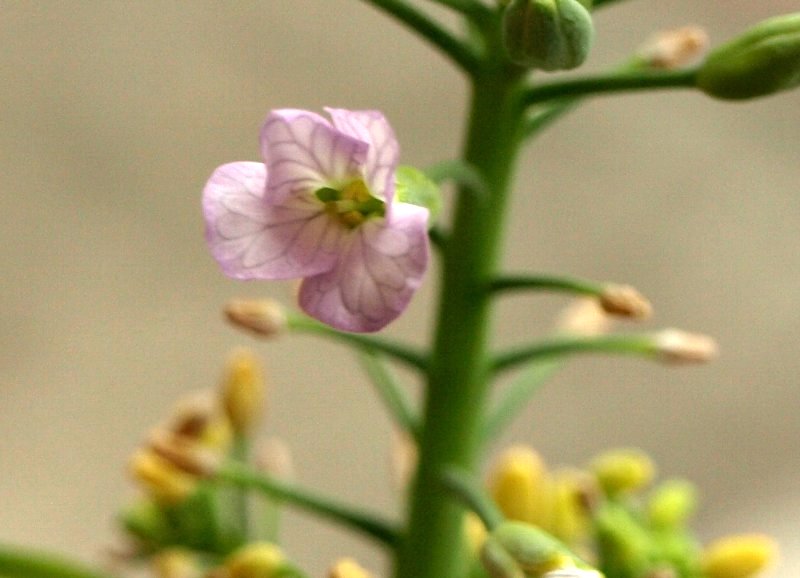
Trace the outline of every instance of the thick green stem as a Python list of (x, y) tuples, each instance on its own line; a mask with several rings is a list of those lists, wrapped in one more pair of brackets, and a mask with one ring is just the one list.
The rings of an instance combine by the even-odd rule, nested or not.
[(7, 578), (112, 578), (111, 574), (88, 568), (77, 562), (48, 553), (23, 548), (0, 545), (0, 576)]
[(496, 273), (503, 218), (516, 155), (521, 139), (523, 108), (519, 101), (521, 83), (519, 72), (497, 66), (487, 66), (473, 81), (472, 106), (464, 159), (479, 172), (490, 194), (484, 197), (466, 192), (458, 196), (450, 240), (444, 249), (439, 310), (434, 345), (429, 362), (417, 476), (414, 482), (405, 539), (398, 551), (395, 574), (399, 578), (454, 578), (464, 575), (466, 561), (463, 545), (463, 505), (444, 488), (441, 479), (444, 467), (454, 466), (469, 472), (474, 471), (479, 451), (489, 379), (488, 337), (491, 298), (484, 289)]

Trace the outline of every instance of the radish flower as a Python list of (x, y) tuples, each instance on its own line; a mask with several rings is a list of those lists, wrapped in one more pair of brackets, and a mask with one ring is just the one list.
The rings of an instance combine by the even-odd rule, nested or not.
[(428, 264), (427, 209), (395, 199), (395, 175), (400, 149), (391, 128), (381, 112), (326, 109), (333, 121), (304, 110), (282, 109), (270, 113), (261, 132), (261, 152), (264, 162), (235, 162), (218, 167), (205, 186), (203, 197), (206, 237), (212, 254), (227, 275), (239, 279), (283, 279), (302, 278), (299, 295), (300, 307), (309, 315), (336, 328), (356, 332), (375, 332), (396, 318), (405, 309), (421, 281)]

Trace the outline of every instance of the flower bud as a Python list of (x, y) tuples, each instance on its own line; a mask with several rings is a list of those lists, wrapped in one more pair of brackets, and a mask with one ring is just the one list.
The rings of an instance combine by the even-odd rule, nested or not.
[(659, 485), (650, 496), (647, 504), (648, 518), (654, 527), (662, 529), (675, 529), (684, 526), (696, 507), (696, 491), (692, 484), (684, 480), (668, 480)]
[(168, 548), (158, 553), (152, 560), (154, 575), (158, 578), (194, 578), (200, 575), (200, 570), (194, 555), (190, 552), (181, 548)]
[(343, 558), (334, 563), (334, 564), (329, 571), (328, 576), (330, 578), (372, 578), (372, 575), (352, 558)]
[(285, 567), (285, 558), (279, 547), (271, 543), (265, 542), (255, 542), (247, 545), (234, 552), (225, 564), (230, 578), (277, 578)]
[(702, 363), (707, 362), (716, 357), (718, 350), (716, 342), (709, 336), (691, 333), (676, 329), (665, 329), (654, 335), (657, 354), (663, 362), (680, 364), (691, 363)]
[(709, 545), (703, 552), (702, 561), (703, 575), (709, 578), (749, 578), (757, 574), (774, 561), (777, 556), (777, 545), (770, 537), (763, 535), (737, 535), (720, 539)]
[(281, 333), (286, 327), (287, 321), (284, 309), (278, 302), (268, 299), (257, 300), (247, 299), (233, 299), (225, 306), (224, 313), (227, 319), (232, 325), (251, 332), (260, 337), (269, 338)]
[(179, 469), (171, 463), (150, 450), (140, 449), (135, 453), (130, 462), (131, 475), (153, 498), (162, 503), (175, 504), (182, 502), (194, 492), (197, 482), (195, 477)]
[(526, 574), (538, 574), (563, 567), (574, 566), (574, 562), (564, 548), (554, 537), (535, 526), (520, 522), (511, 521), (500, 524), (491, 534), (492, 541), (500, 546)]
[(617, 316), (640, 320), (649, 318), (652, 313), (652, 306), (648, 300), (635, 288), (628, 285), (609, 284), (604, 287), (600, 300), (601, 306), (606, 313)]
[(759, 23), (741, 36), (713, 50), (697, 72), (697, 86), (707, 94), (716, 98), (737, 100), (758, 97), (789, 89), (800, 85), (800, 12), (772, 18)]
[(506, 518), (544, 526), (549, 517), (550, 490), (546, 467), (540, 456), (532, 449), (522, 446), (516, 446), (508, 449), (502, 454), (491, 472), (489, 482), (490, 492), (495, 502)]
[(578, 0), (512, 0), (506, 8), (503, 17), (503, 36), (505, 47), (511, 60), (517, 64), (549, 71), (562, 70), (576, 68), (585, 61), (593, 40), (594, 32), (592, 17), (587, 7)]
[(595, 474), (599, 483), (606, 493), (612, 496), (620, 493), (636, 491), (649, 484), (654, 477), (655, 467), (649, 456), (640, 450), (634, 449), (619, 449), (609, 451), (599, 455), (592, 461), (591, 468)]
[(251, 351), (243, 349), (234, 352), (229, 359), (222, 385), (222, 404), (234, 430), (238, 434), (245, 434), (250, 432), (256, 424), (263, 410), (265, 393), (265, 386), (262, 367), (258, 359)]
[(704, 53), (709, 43), (708, 35), (704, 29), (697, 26), (689, 25), (680, 28), (667, 30), (659, 32), (647, 40), (637, 51), (637, 65), (649, 68), (668, 70), (677, 69), (690, 63)]

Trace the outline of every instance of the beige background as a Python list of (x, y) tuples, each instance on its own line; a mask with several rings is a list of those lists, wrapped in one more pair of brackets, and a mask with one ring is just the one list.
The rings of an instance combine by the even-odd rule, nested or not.
[[(422, 165), (454, 156), (462, 126), (466, 86), (441, 58), (364, 3), (353, 0), (277, 0), (229, 2), (0, 1), (0, 430), (0, 540), (52, 547), (90, 560), (113, 539), (112, 512), (132, 493), (122, 466), (144, 432), (186, 391), (214, 385), (228, 348), (244, 342), (259, 346), (270, 368), (273, 390), (267, 432), (289, 440), (304, 484), (390, 511), (395, 498), (386, 469), (390, 426), (345, 349), (305, 337), (258, 345), (222, 324), (218, 308), (233, 295), (271, 295), (291, 302), (288, 285), (232, 282), (221, 275), (204, 248), (198, 193), (216, 164), (257, 157), (258, 128), (270, 107), (376, 107), (388, 114), (401, 140), (406, 163)], [(651, 326), (676, 325), (717, 335), (725, 354), (713, 366), (674, 370), (630, 359), (580, 359), (540, 395), (504, 441), (534, 443), (552, 463), (580, 463), (607, 446), (637, 444), (654, 454), (666, 474), (696, 479), (706, 497), (698, 521), (703, 537), (755, 529), (776, 534), (785, 546), (783, 576), (800, 574), (800, 449), (800, 355), (800, 189), (800, 92), (746, 104), (720, 104), (694, 94), (644, 95), (595, 100), (528, 149), (521, 165), (505, 262), (509, 268), (564, 272), (634, 283), (651, 297), (659, 313)], [(619, 61), (655, 29), (702, 22), (717, 43), (767, 15), (800, 9), (798, 0), (637, 0), (605, 11), (597, 18), (598, 40), (590, 69)], [(288, 519), (287, 547), (317, 577), (333, 557), (353, 553), (377, 570), (382, 562), (363, 542), (301, 516)], [(542, 331), (564, 299), (517, 296), (501, 306), (496, 330), (505, 344)], [(424, 340), (434, 293), (431, 280), (390, 333), (418, 341)]]

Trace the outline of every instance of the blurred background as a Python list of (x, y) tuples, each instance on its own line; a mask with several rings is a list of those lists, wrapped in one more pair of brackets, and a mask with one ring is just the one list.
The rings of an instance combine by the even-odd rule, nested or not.
[[(115, 542), (113, 514), (134, 493), (124, 471), (128, 455), (181, 395), (216, 384), (230, 348), (250, 344), (263, 354), (271, 379), (270, 407), (263, 433), (282, 436), (292, 447), (300, 482), (343, 498), (396, 512), (388, 464), (391, 427), (348, 350), (304, 336), (259, 343), (223, 324), (220, 306), (234, 296), (271, 296), (292, 304), (290, 284), (240, 283), (224, 278), (204, 248), (199, 199), (201, 188), (215, 166), (233, 160), (258, 160), (257, 134), (270, 108), (381, 108), (392, 122), (403, 147), (403, 163), (422, 166), (455, 156), (460, 142), (466, 98), (464, 80), (420, 41), (363, 2), (354, 0), (168, 1), (0, 1), (0, 368), (0, 541), (47, 547), (97, 561), (103, 547)], [(636, 445), (653, 454), (664, 475), (689, 477), (699, 485), (704, 499), (697, 524), (703, 538), (756, 530), (776, 535), (783, 545), (783, 564), (776, 575), (800, 576), (800, 386), (800, 242), (800, 92), (742, 104), (724, 104), (689, 92), (596, 99), (526, 149), (519, 172), (505, 258), (508, 269), (567, 273), (634, 284), (651, 298), (657, 315), (647, 327), (674, 326), (713, 334), (721, 343), (722, 357), (710, 366), (675, 369), (632, 359), (580, 358), (543, 390), (501, 443), (531, 443), (553, 464), (581, 464), (605, 447)], [(705, 25), (716, 44), (766, 16), (800, 9), (798, 0), (659, 1), (629, 0), (597, 14), (597, 43), (587, 69), (597, 69), (621, 61), (654, 31), (692, 23)], [(287, 550), (317, 577), (336, 556), (354, 555), (379, 572), (384, 562), (363, 542), (302, 515), (287, 517)], [(498, 342), (510, 344), (546, 331), (564, 298), (510, 296), (497, 311)], [(397, 337), (424, 342), (435, 293), (433, 274), (408, 313), (388, 330)]]

